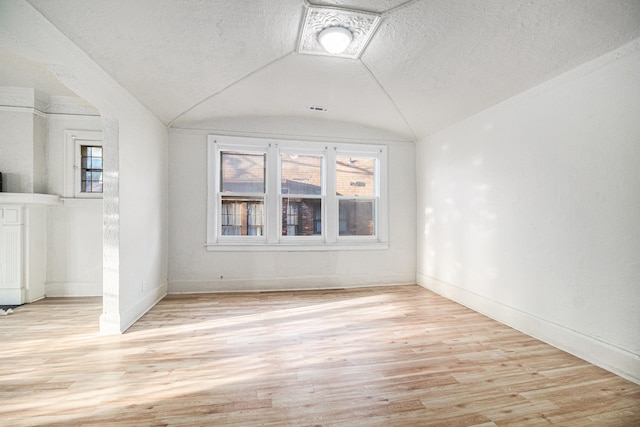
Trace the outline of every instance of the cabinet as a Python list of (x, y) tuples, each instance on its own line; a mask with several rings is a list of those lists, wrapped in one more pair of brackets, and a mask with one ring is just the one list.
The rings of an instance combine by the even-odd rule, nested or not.
[(0, 193), (0, 305), (16, 305), (35, 301), (45, 296), (46, 267), (46, 220), (47, 206), (59, 203), (59, 196), (27, 193)]

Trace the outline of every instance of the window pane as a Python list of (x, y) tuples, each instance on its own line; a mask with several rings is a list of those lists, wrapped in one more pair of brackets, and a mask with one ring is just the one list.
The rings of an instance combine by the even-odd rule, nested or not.
[(265, 154), (229, 153), (224, 151), (221, 155), (221, 192), (250, 193), (265, 193)]
[(282, 236), (303, 236), (320, 235), (322, 229), (321, 225), (322, 217), (322, 203), (321, 199), (315, 198), (292, 198), (284, 197), (282, 200)]
[(336, 161), (336, 189), (337, 195), (348, 196), (375, 196), (375, 165), (376, 159), (372, 158), (348, 157), (338, 157)]
[(251, 198), (223, 197), (222, 201), (220, 215), (221, 235), (238, 235), (245, 236), (247, 235), (260, 236), (264, 235), (264, 202), (263, 198)]
[(373, 200), (339, 200), (339, 236), (373, 236), (375, 228), (374, 226), (375, 210)]
[(318, 156), (284, 154), (281, 157), (281, 194), (314, 195), (322, 195), (322, 157)]
[(80, 164), (81, 162), (81, 192), (90, 193), (102, 193), (102, 148), (94, 146), (83, 146), (80, 147), (81, 155)]

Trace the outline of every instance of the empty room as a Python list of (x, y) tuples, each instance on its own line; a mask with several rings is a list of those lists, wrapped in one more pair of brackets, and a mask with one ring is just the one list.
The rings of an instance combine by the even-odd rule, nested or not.
[(0, 0), (0, 426), (547, 426), (640, 426), (640, 0)]

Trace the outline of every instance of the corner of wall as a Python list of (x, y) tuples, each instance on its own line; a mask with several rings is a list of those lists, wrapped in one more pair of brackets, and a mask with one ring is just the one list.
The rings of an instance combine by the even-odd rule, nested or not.
[(525, 312), (513, 308), (458, 287), (418, 273), (417, 278), (418, 285), (526, 334), (631, 381), (640, 385), (640, 356), (607, 343), (593, 338)]
[(168, 291), (168, 283), (164, 281), (161, 285), (146, 292), (144, 296), (127, 309), (125, 309), (120, 318), (121, 322), (119, 326), (120, 328), (120, 333), (124, 333), (127, 330), (167, 295)]

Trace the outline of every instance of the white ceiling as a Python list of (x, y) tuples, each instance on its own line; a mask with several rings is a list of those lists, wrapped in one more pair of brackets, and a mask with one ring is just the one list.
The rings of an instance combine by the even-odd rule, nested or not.
[(43, 94), (61, 96), (75, 96), (75, 94), (58, 81), (48, 69), (46, 64), (34, 62), (0, 46), (0, 82), (0, 86), (27, 88), (32, 88), (37, 90)]
[[(620, 46), (640, 36), (640, 0), (340, 0), (310, 3), (318, 5), (347, 7), (382, 13), (382, 22), (359, 60), (297, 54), (295, 50), (307, 2), (298, 0), (28, 0), (31, 4), (165, 123), (177, 127), (205, 127), (219, 120), (252, 120), (266, 123), (271, 117), (287, 117), (302, 120), (321, 119), (377, 128), (410, 140), (419, 139)], [(309, 111), (310, 104), (326, 107), (326, 112)], [(7, 85), (10, 76), (0, 74), (0, 84)]]

